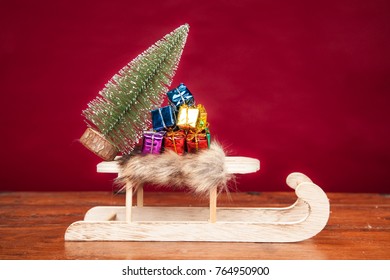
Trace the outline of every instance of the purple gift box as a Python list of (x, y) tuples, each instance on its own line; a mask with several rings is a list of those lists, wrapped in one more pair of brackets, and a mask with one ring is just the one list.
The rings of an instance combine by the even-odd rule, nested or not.
[(163, 138), (165, 134), (165, 131), (156, 132), (152, 131), (145, 131), (143, 135), (143, 139), (142, 152), (144, 154), (160, 154), (162, 149), (163, 143)]

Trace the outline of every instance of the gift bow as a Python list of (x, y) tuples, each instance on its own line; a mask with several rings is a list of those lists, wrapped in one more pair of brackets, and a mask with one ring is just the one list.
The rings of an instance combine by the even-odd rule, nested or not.
[(184, 100), (183, 94), (186, 92), (181, 93), (183, 92), (180, 92), (180, 91), (177, 87), (176, 90), (179, 94), (179, 95), (182, 100), (184, 104), (185, 102), (185, 98)]

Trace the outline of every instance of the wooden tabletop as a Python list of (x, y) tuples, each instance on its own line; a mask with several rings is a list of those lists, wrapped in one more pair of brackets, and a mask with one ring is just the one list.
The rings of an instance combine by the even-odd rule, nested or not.
[[(113, 194), (109, 192), (1, 192), (0, 197), (0, 259), (159, 259), (328, 259), (390, 259), (390, 195), (333, 193), (327, 194), (330, 200), (331, 212), (329, 221), (325, 229), (313, 238), (297, 243), (223, 243), (201, 242), (64, 242), (64, 233), (71, 223), (82, 219), (86, 211), (95, 206), (104, 206), (124, 205), (124, 194)], [(231, 193), (230, 198), (222, 194), (218, 200), (218, 206), (239, 207), (278, 207), (291, 205), (296, 199), (295, 192), (256, 193)], [(162, 192), (145, 192), (144, 206), (207, 206), (208, 200), (193, 196), (187, 193)]]

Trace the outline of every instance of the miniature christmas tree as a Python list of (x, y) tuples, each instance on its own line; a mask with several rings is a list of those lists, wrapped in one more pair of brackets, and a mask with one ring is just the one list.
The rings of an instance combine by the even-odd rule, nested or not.
[(112, 160), (119, 153), (128, 154), (133, 150), (136, 144), (142, 136), (142, 132), (150, 126), (150, 111), (157, 108), (161, 105), (171, 83), (179, 62), (189, 31), (189, 24), (184, 24), (165, 36), (133, 60), (116, 74), (111, 79), (99, 93), (100, 95), (90, 102), (87, 109), (83, 111), (88, 128), (80, 139), (81, 143), (104, 160)]

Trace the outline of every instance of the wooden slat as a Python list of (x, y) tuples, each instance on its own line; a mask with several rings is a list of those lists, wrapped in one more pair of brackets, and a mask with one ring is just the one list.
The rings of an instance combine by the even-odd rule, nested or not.
[[(233, 208), (223, 207), (216, 208), (219, 222), (228, 222), (232, 223), (242, 222), (242, 218), (245, 217), (245, 221), (251, 223), (285, 223), (297, 221), (304, 219), (307, 215), (309, 206), (303, 203), (296, 207), (276, 208), (259, 208), (237, 207)], [(133, 206), (132, 213), (132, 219), (134, 222), (151, 221), (163, 221), (167, 222), (171, 221), (178, 222), (178, 221), (185, 222), (206, 222), (209, 218), (209, 207), (171, 207), (149, 206), (143, 207)], [(111, 213), (116, 213), (116, 221), (125, 221), (125, 213), (126, 207), (122, 206), (97, 206), (89, 210), (86, 215), (84, 220), (89, 222), (98, 221), (105, 221), (107, 216)]]
[[(225, 161), (227, 172), (233, 174), (244, 174), (256, 172), (260, 169), (260, 161), (256, 159), (247, 157), (225, 157)], [(97, 172), (102, 173), (119, 173), (119, 166), (117, 161), (103, 161), (97, 165)]]

